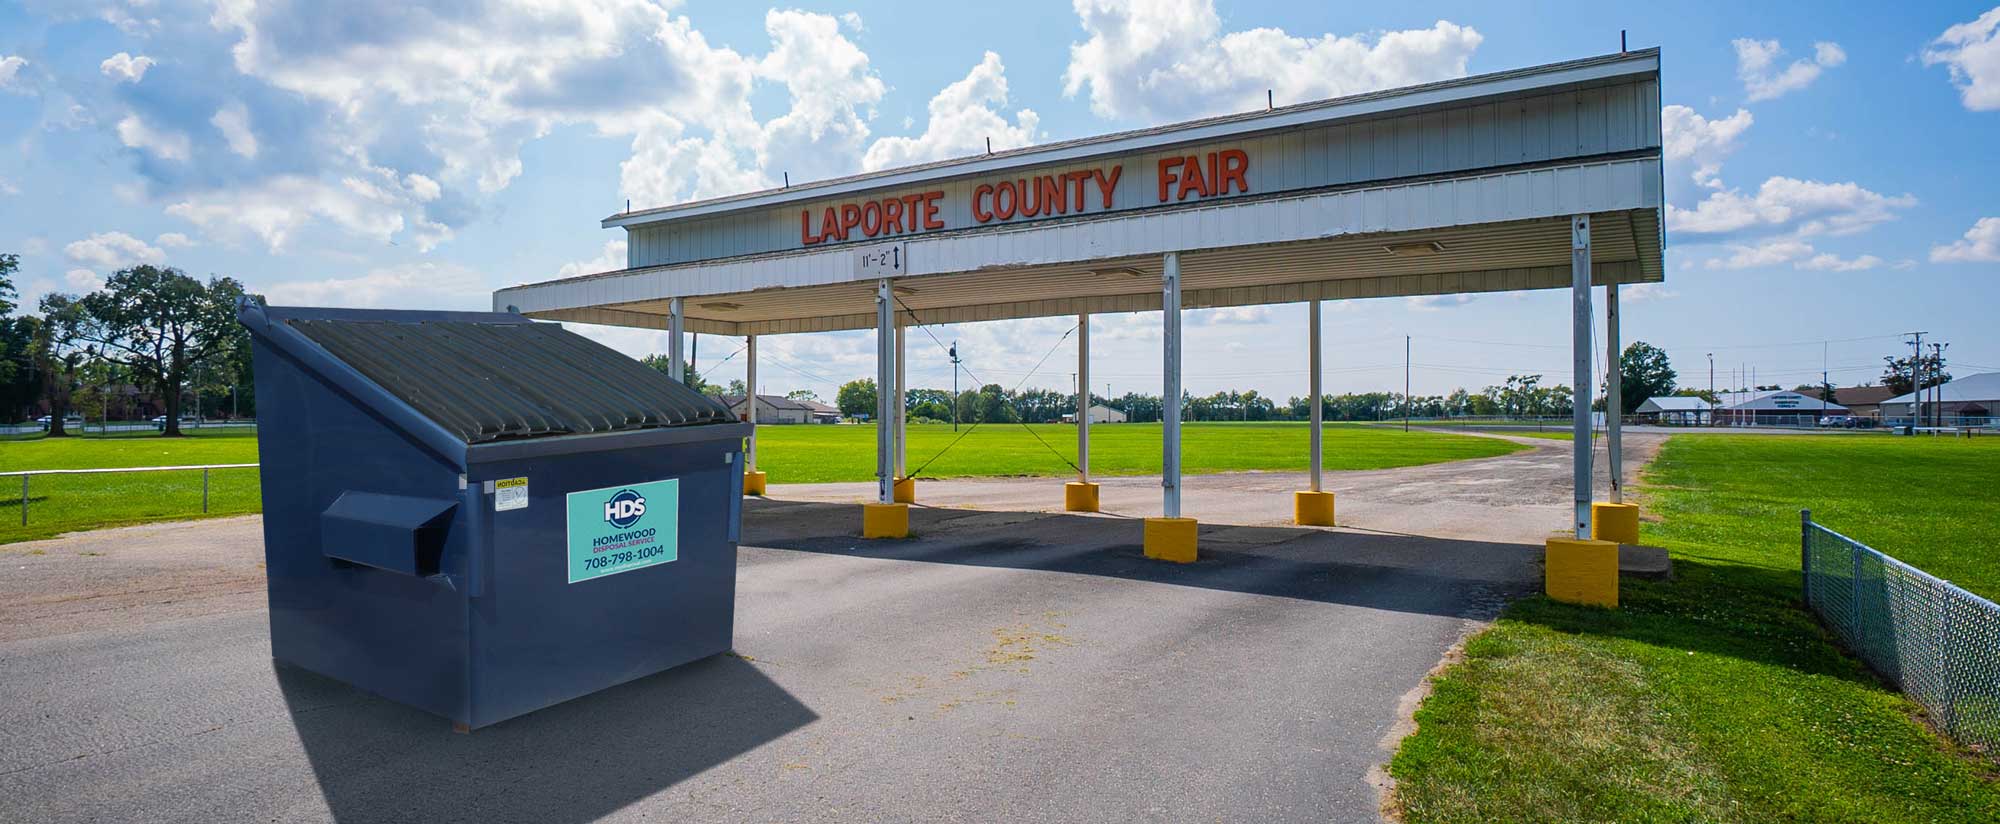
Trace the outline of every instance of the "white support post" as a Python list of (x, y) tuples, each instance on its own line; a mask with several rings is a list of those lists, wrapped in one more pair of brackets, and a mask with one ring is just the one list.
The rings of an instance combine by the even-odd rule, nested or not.
[(1590, 401), (1592, 390), (1591, 373), (1591, 273), (1590, 220), (1587, 215), (1572, 216), (1573, 376), (1573, 478), (1576, 538), (1583, 539), (1591, 538), (1591, 453)]
[(757, 389), (757, 336), (751, 335), (746, 337), (746, 388), (747, 422), (751, 424), (752, 430), (746, 449), (745, 462), (745, 472), (756, 472), (757, 448), (757, 437), (756, 433), (758, 396)]
[(893, 463), (893, 426), (892, 407), (889, 388), (896, 386), (895, 361), (895, 335), (892, 286), (889, 280), (881, 279), (877, 286), (877, 377), (878, 401), (876, 413), (877, 446), (878, 502), (884, 504), (893, 503), (894, 468)]
[(892, 409), (895, 427), (894, 436), (894, 477), (898, 479), (906, 477), (907, 425), (906, 353), (907, 330), (899, 324), (894, 324), (895, 346), (895, 385), (892, 401)]
[(670, 300), (669, 309), (669, 377), (677, 381), (686, 383), (683, 328), (684, 308), (683, 298), (675, 297)]
[(1309, 364), (1310, 434), (1310, 491), (1322, 492), (1323, 453), (1322, 366), (1322, 301), (1315, 299), (1309, 303)]
[(1622, 406), (1622, 363), (1619, 319), (1618, 284), (1612, 283), (1605, 286), (1607, 313), (1607, 398), (1606, 403), (1608, 466), (1610, 480), (1609, 493), (1611, 503), (1622, 503), (1622, 454), (1621, 450)]
[(1181, 454), (1180, 420), (1181, 412), (1181, 320), (1180, 261), (1176, 252), (1167, 252), (1164, 259), (1163, 284), (1163, 391), (1162, 396), (1164, 517), (1181, 518), (1180, 460)]
[(1077, 411), (1077, 454), (1078, 482), (1089, 483), (1089, 446), (1091, 381), (1089, 369), (1090, 357), (1090, 323), (1088, 314), (1079, 314), (1078, 319), (1078, 353), (1076, 407)]

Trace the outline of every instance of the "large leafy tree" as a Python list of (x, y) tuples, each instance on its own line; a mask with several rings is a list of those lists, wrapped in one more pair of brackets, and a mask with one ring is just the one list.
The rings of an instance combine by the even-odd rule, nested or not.
[(179, 420), (182, 410), (182, 392), (198, 365), (223, 360), (240, 345), (242, 334), (234, 319), (236, 303), (247, 294), (240, 283), (230, 277), (211, 278), (206, 284), (176, 269), (142, 265), (116, 272), (107, 279), (105, 287), (78, 300), (86, 320), (78, 339), (130, 368), (135, 378), (159, 392), (166, 409), (165, 435), (180, 436)]
[(71, 411), (74, 392), (81, 384), (85, 367), (98, 358), (98, 350), (86, 335), (95, 325), (79, 299), (71, 295), (49, 294), (42, 298), (39, 305), (41, 315), (30, 344), (32, 357), (49, 409), (49, 437), (67, 436), (65, 418)]
[[(1897, 395), (1907, 394), (1914, 391), (1911, 367), (1912, 358), (1884, 356), (1885, 370), (1880, 379), (1883, 385), (1889, 388)], [(1923, 389), (1950, 382), (1953, 378), (1946, 370), (1946, 360), (1936, 352), (1922, 356), (1917, 362), (1923, 373)]]
[(844, 416), (852, 417), (863, 416), (875, 416), (878, 399), (876, 384), (872, 379), (860, 379), (841, 384), (836, 395), (836, 405)]
[(1636, 341), (1625, 348), (1621, 356), (1621, 409), (1628, 415), (1649, 398), (1670, 395), (1675, 391), (1677, 376), (1664, 350), (1643, 341)]

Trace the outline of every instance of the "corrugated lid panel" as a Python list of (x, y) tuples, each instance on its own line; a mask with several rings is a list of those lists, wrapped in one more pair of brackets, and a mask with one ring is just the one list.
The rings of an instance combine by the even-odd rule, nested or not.
[(590, 433), (733, 421), (727, 408), (653, 369), (552, 323), (294, 319), (287, 324), (466, 443), (554, 435)]

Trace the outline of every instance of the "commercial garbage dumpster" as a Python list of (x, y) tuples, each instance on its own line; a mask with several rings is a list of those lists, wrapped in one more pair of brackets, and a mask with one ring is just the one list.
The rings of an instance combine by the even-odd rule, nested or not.
[(238, 313), (253, 342), (273, 658), (445, 717), (468, 729), (490, 724), (731, 649), (736, 549), (740, 522), (743, 425), (718, 403), (648, 367), (558, 326), (504, 313), (385, 311), (264, 307), (245, 301)]

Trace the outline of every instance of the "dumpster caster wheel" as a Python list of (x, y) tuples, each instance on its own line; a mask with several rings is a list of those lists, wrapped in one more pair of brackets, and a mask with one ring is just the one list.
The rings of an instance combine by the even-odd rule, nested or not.
[(452, 731), (457, 734), (469, 734), (469, 725), (462, 723), (454, 722), (452, 726)]

